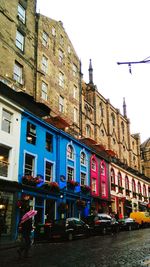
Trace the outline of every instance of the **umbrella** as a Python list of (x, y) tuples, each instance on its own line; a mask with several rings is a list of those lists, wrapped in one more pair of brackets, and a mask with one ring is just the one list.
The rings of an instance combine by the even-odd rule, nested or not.
[(31, 210), (27, 212), (26, 212), (23, 216), (20, 223), (23, 223), (28, 220), (35, 216), (37, 213), (37, 211), (35, 210)]

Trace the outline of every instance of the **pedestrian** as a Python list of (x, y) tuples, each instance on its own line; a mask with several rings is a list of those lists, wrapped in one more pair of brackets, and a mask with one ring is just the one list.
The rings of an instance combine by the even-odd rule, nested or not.
[(17, 251), (20, 259), (22, 255), (22, 253), (24, 253), (24, 257), (28, 257), (29, 255), (29, 251), (31, 247), (31, 232), (33, 228), (32, 225), (32, 218), (28, 220), (19, 224), (19, 227), (21, 235), (21, 240), (19, 249)]

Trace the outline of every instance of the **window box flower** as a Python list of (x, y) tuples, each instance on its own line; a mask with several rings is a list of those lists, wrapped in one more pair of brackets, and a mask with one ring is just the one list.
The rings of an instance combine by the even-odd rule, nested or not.
[(60, 191), (60, 188), (57, 182), (45, 182), (42, 186), (42, 188), (48, 190), (52, 192), (57, 193)]
[(91, 187), (87, 185), (81, 185), (81, 192), (86, 194), (90, 192), (91, 191)]
[(67, 186), (74, 189), (76, 185), (77, 187), (79, 185), (79, 183), (73, 180), (68, 180), (67, 182)]
[(41, 177), (40, 179), (39, 175), (38, 177), (34, 177), (30, 175), (26, 175), (22, 177), (22, 183), (28, 185), (35, 186), (39, 184), (43, 181)]

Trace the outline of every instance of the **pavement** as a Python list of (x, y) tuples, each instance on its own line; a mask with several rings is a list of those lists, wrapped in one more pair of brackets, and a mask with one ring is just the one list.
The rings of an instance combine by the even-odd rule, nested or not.
[(0, 240), (0, 251), (3, 250), (14, 248), (18, 246), (18, 241), (12, 240)]

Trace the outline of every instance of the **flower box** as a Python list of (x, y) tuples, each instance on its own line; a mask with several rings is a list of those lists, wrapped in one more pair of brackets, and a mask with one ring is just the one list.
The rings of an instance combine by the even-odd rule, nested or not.
[(60, 191), (60, 188), (57, 182), (45, 182), (42, 186), (42, 188), (48, 190), (52, 192), (57, 193)]
[(35, 186), (39, 184), (43, 181), (40, 177), (34, 177), (30, 175), (26, 175), (22, 177), (22, 183), (28, 185)]
[(71, 188), (76, 188), (74, 187), (79, 185), (79, 183), (73, 180), (68, 180), (67, 182), (67, 186)]
[(91, 187), (87, 185), (81, 185), (81, 192), (86, 194), (90, 192), (91, 191)]

